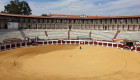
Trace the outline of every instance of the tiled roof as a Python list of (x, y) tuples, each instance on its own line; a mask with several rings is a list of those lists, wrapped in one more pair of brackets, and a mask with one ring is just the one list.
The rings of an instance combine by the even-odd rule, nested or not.
[(4, 16), (13, 17), (18, 17), (31, 18), (42, 18), (46, 19), (44, 18), (48, 19), (46, 18), (53, 19), (112, 19), (117, 18), (115, 19), (120, 18), (140, 18), (140, 15), (126, 16), (90, 16), (80, 17), (83, 15), (70, 15), (56, 14), (50, 14), (50, 16), (49, 17), (43, 16), (38, 16), (26, 15), (22, 15), (12, 14), (0, 13), (0, 16)]

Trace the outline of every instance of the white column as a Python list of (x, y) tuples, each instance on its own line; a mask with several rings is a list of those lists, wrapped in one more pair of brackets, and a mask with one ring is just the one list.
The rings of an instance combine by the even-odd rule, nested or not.
[(80, 42), (79, 40), (79, 44), (80, 46)]
[(113, 44), (112, 42), (112, 46), (113, 48)]
[(102, 46), (105, 46), (103, 44), (105, 43), (102, 42)]
[(10, 45), (10, 50), (11, 48), (11, 43)]
[(85, 42), (84, 40), (84, 44), (85, 46)]
[(89, 42), (88, 40), (88, 44), (89, 46)]
[(53, 42), (52, 40), (52, 44), (53, 46)]
[(2, 51), (1, 45), (0, 47), (0, 51)]
[(22, 47), (22, 41), (20, 44), (20, 47)]
[(94, 46), (94, 42), (93, 40), (93, 44)]
[(45, 42), (43, 40), (43, 46)]
[(6, 51), (6, 45), (4, 45), (5, 49)]
[(118, 45), (117, 43), (117, 47), (118, 49)]
[(65, 44), (67, 44), (67, 41), (65, 41)]
[(49, 45), (48, 42), (47, 40), (47, 45)]
[(17, 49), (17, 44), (15, 42), (15, 46)]
[(107, 48), (108, 46), (108, 41), (107, 43)]
[(71, 45), (71, 41), (70, 39), (70, 43)]
[(27, 42), (25, 42), (25, 46), (27, 46)]
[(56, 44), (58, 44), (58, 41), (56, 41)]
[(135, 46), (135, 52), (137, 52), (137, 46)]
[(61, 46), (62, 44), (62, 39), (61, 41)]

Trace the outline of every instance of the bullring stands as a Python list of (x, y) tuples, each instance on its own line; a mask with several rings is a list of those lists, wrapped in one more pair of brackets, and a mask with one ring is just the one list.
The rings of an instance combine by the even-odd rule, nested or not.
[(63, 30), (59, 29), (55, 29), (57, 30), (50, 29), (50, 31), (48, 28), (47, 32), (48, 36), (48, 39), (61, 39), (59, 38), (67, 39), (68, 37), (68, 30), (62, 29)]
[(115, 35), (117, 31), (103, 31), (99, 30), (101, 31), (96, 30), (94, 31), (92, 31), (91, 38), (101, 40), (107, 40), (112, 41), (112, 40)]
[(73, 39), (77, 39), (78, 36), (89, 36), (89, 34), (90, 30), (71, 30), (70, 33), (70, 38)]
[(134, 40), (139, 41), (140, 39), (140, 32), (134, 31), (122, 31), (118, 34), (117, 39), (123, 39)]
[[(68, 39), (68, 30), (66, 29), (32, 29), (28, 30), (30, 29), (18, 30), (6, 30), (2, 29), (4, 30), (0, 30), (0, 42), (3, 42), (4, 39), (15, 38), (19, 38), (25, 40), (26, 36), (27, 37), (37, 36), (40, 39)], [(70, 33), (70, 39), (77, 39), (78, 36), (89, 36), (90, 31), (91, 33), (91, 37), (92, 39), (103, 40), (107, 40), (112, 41), (112, 40), (115, 35), (117, 31), (113, 31), (109, 30), (105, 31), (106, 30), (71, 30)], [(140, 41), (140, 32), (136, 31), (122, 31), (118, 34), (117, 39), (122, 39), (135, 40)], [(46, 31), (48, 35), (46, 37), (45, 31)]]
[(15, 38), (17, 38), (24, 39), (19, 30), (6, 30), (2, 29), (4, 30), (0, 30), (0, 42), (3, 42), (4, 39)]

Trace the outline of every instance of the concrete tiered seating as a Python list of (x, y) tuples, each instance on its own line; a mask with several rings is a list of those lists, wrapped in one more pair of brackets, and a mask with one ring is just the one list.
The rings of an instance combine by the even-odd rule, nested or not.
[[(22, 30), (0, 30), (0, 42), (3, 42), (4, 39), (15, 38), (25, 39), (27, 37), (33, 37), (37, 36), (41, 39), (62, 39), (60, 38), (67, 39), (68, 37), (68, 30), (60, 29), (46, 29), (48, 30), (44, 29), (27, 29)], [(89, 36), (90, 31), (92, 33), (91, 36), (92, 39), (103, 40), (109, 40), (111, 41), (115, 35), (117, 31), (103, 31), (99, 30), (101, 31), (93, 30), (71, 30), (70, 33), (70, 38), (73, 39), (77, 39), (78, 36)], [(121, 31), (116, 38), (119, 39), (124, 39), (133, 40), (140, 41), (140, 32), (134, 31)], [(47, 31), (48, 36), (46, 36), (45, 31)]]
[(70, 33), (70, 38), (73, 39), (77, 39), (78, 36), (89, 36), (90, 30), (71, 30)]
[(139, 41), (140, 39), (140, 32), (134, 31), (122, 31), (118, 34), (117, 39), (121, 39), (134, 40)]
[(60, 38), (67, 39), (68, 37), (68, 30), (50, 30), (52, 29), (48, 30), (50, 29), (47, 30), (48, 38), (49, 39), (62, 39)]
[(103, 40), (107, 40), (112, 41), (112, 40), (115, 35), (117, 31), (92, 31), (91, 37), (92, 39)]
[(4, 30), (0, 30), (0, 42), (3, 42), (4, 39), (15, 38), (17, 38), (24, 39), (22, 35), (19, 30), (6, 30), (2, 29)]
[(45, 35), (45, 31), (47, 30), (43, 29), (37, 29), (39, 30), (35, 29), (31, 29), (29, 30), (21, 30), (21, 33), (24, 38), (29, 37), (35, 37), (36, 36), (40, 39), (47, 39), (49, 38)]

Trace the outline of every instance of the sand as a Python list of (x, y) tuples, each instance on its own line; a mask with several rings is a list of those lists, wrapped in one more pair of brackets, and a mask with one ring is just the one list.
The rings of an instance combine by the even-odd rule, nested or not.
[(46, 45), (44, 46), (39, 46), (27, 47), (9, 50), (1, 52), (0, 53), (0, 80), (140, 80), (140, 53), (133, 52), (126, 50), (119, 49), (115, 48), (98, 46), (82, 45), (82, 50), (80, 50), (80, 46), (78, 45)]

